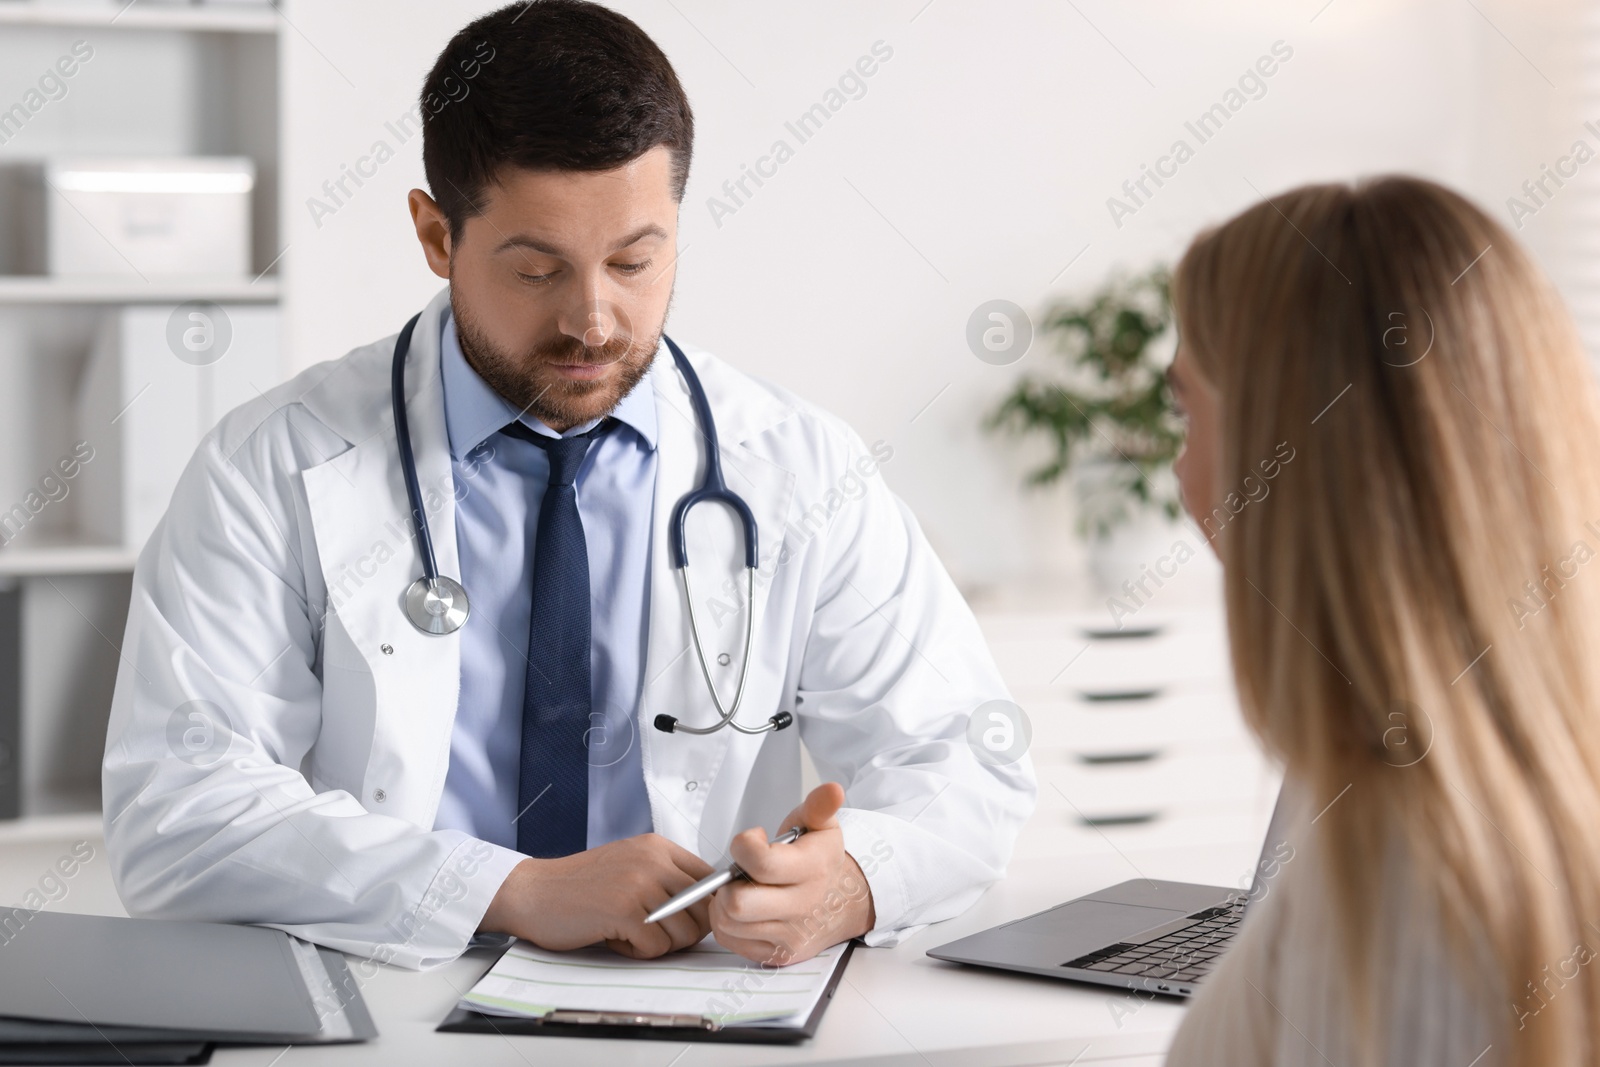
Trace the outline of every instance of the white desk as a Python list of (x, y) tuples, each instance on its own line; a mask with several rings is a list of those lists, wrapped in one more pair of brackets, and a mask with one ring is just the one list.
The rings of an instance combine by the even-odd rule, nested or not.
[[(1015, 698), (1035, 723), (1032, 751), (1040, 781), (1039, 807), (1019, 838), (1009, 876), (964, 914), (891, 949), (857, 949), (814, 1041), (793, 1047), (434, 1033), (434, 1028), (491, 963), (494, 954), (481, 950), (427, 974), (383, 967), (360, 987), (381, 1036), (368, 1044), (318, 1048), (221, 1049), (212, 1060), (220, 1067), (295, 1067), (299, 1065), (602, 1064), (623, 1067), (726, 1067), (737, 1064), (872, 1063), (877, 1067), (998, 1067), (1103, 1063), (1142, 1067), (1157, 1065), (1184, 1008), (1181, 1003), (1035, 977), (974, 969), (926, 958), (926, 949), (1114, 883), (1141, 876), (1246, 887), (1257, 856), (1278, 783), (1243, 732), (1225, 684), (1226, 668), (1219, 624), (1214, 615), (1176, 616), (1157, 637), (1086, 640), (1083, 624), (1104, 624), (1097, 615), (989, 611), (981, 618)], [(51, 826), (49, 820), (0, 826), (0, 904), (17, 905), (74, 841), (87, 836), (97, 853), (50, 908), (60, 911), (122, 915), (97, 834), (80, 819)], [(1092, 820), (1145, 811), (1160, 815), (1146, 825), (1095, 825)], [(1137, 699), (1094, 697), (1155, 685), (1161, 694)]]
[[(665, 1067), (851, 1062), (870, 1055), (883, 1067), (944, 1067), (945, 1063), (1022, 1064), (1110, 1063), (1134, 1067), (1155, 1067), (1181, 1014), (1183, 1005), (1041, 978), (984, 971), (929, 959), (923, 953), (930, 947), (1128, 877), (1179, 878), (1233, 886), (1255, 860), (1260, 839), (1141, 849), (1124, 844), (1074, 856), (1048, 855), (1050, 821), (1065, 818), (1064, 806), (1045, 803), (1028, 831), (1034, 855), (1017, 859), (1009, 878), (989, 891), (972, 910), (893, 949), (857, 949), (815, 1041), (793, 1048), (652, 1041), (622, 1042), (576, 1039), (435, 1033), (433, 1029), (494, 958), (491, 952), (474, 952), (436, 971), (418, 973), (384, 966), (361, 989), (381, 1036), (363, 1045), (292, 1049), (278, 1063), (348, 1065), (429, 1065), (464, 1063), (518, 1067), (546, 1063)], [(7, 842), (0, 838), (0, 902), (15, 903), (71, 842), (47, 839)], [(95, 854), (52, 910), (122, 915), (99, 841)], [(268, 1067), (283, 1048), (219, 1049), (212, 1061), (220, 1067)], [(1022, 1055), (1008, 1045), (1059, 1042), (1057, 1056)], [(940, 1051), (987, 1046), (981, 1059), (950, 1058)]]

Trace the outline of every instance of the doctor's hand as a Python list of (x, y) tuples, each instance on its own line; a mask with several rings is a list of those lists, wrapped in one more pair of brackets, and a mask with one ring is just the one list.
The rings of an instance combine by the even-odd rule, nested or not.
[(711, 898), (710, 922), (717, 941), (728, 949), (755, 962), (783, 965), (801, 962), (838, 943), (868, 932), (876, 922), (870, 888), (857, 862), (846, 852), (836, 815), (845, 800), (843, 787), (831, 781), (816, 788), (778, 827), (779, 832), (799, 824), (809, 831), (793, 843), (770, 845), (762, 828), (747, 830), (733, 839), (730, 848), (732, 859), (752, 880), (732, 882)]
[(655, 924), (645, 924), (645, 917), (671, 897), (713, 871), (706, 862), (666, 838), (652, 833), (617, 841), (573, 855), (553, 859), (529, 858), (517, 865), (500, 888), (480, 924), (480, 931), (506, 933), (522, 938), (548, 950), (562, 951), (603, 942), (614, 951), (632, 958), (651, 958), (698, 943), (709, 930), (709, 901), (702, 901)]

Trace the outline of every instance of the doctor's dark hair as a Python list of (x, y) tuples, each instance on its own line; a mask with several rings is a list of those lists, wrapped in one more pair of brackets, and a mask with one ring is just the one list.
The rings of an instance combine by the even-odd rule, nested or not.
[(424, 171), (432, 196), (448, 220), (452, 237), (458, 240), (466, 220), (484, 211), (487, 191), (504, 167), (560, 171), (600, 171), (621, 166), (660, 144), (671, 149), (673, 198), (682, 201), (692, 152), (694, 115), (669, 59), (639, 26), (624, 16), (587, 0), (533, 0), (508, 5), (468, 24), (446, 45), (424, 82), (421, 97)]

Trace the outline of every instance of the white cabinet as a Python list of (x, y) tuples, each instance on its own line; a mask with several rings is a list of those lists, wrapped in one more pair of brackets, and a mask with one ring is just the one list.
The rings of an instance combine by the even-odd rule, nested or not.
[(1141, 612), (1137, 627), (1109, 629), (1104, 611), (1087, 608), (978, 609), (979, 620), (1013, 696), (1029, 717), (1032, 728), (1031, 754), (1041, 783), (1038, 807), (1018, 846), (1018, 856), (1104, 853), (1108, 848), (1129, 854), (1170, 845), (1245, 840), (1260, 832), (1276, 794), (1280, 772), (1266, 759), (1240, 717), (1227, 655), (1226, 630), (1220, 606), (1203, 603), (1177, 610)]

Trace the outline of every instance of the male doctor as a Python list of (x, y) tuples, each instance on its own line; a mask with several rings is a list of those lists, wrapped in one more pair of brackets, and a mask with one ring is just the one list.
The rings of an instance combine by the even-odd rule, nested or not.
[[(438, 571), (466, 589), (471, 611), (455, 632), (426, 633), (407, 618), (404, 592), (424, 572), (391, 405), (392, 336), (315, 367), (226, 417), (202, 442), (139, 561), (103, 766), (106, 843), (120, 897), (132, 914), (272, 925), (327, 946), (418, 969), (454, 959), (477, 933), (512, 934), (556, 950), (597, 943), (642, 958), (715, 938), (749, 959), (794, 962), (853, 936), (879, 946), (966, 909), (1002, 871), (1036, 794), (1029, 762), (980, 760), (966, 738), (975, 711), (1006, 693), (970, 611), (877, 467), (893, 450), (866, 446), (839, 420), (696, 349), (685, 349), (709, 401), (728, 485), (748, 503), (759, 529), (751, 650), (740, 721), (751, 727), (792, 715), (789, 729), (697, 735), (657, 728), (662, 714), (694, 727), (717, 722), (707, 682), (729, 703), (744, 673), (745, 579), (742, 531), (728, 507), (706, 503), (692, 511), (686, 538), (704, 646), (703, 669), (666, 536), (675, 503), (702, 483), (710, 446), (662, 332), (674, 284), (678, 217), (693, 145), (691, 108), (665, 55), (631, 20), (582, 0), (533, 0), (483, 16), (450, 41), (424, 84), (424, 162), (430, 191), (411, 190), (409, 211), (428, 267), (450, 283), (419, 314), (402, 367), (411, 448)], [(655, 925), (646, 914), (731, 857), (753, 878)], [(801, 743), (827, 782), (801, 800)], [(793, 844), (768, 845), (768, 835), (798, 823), (811, 831)]]

